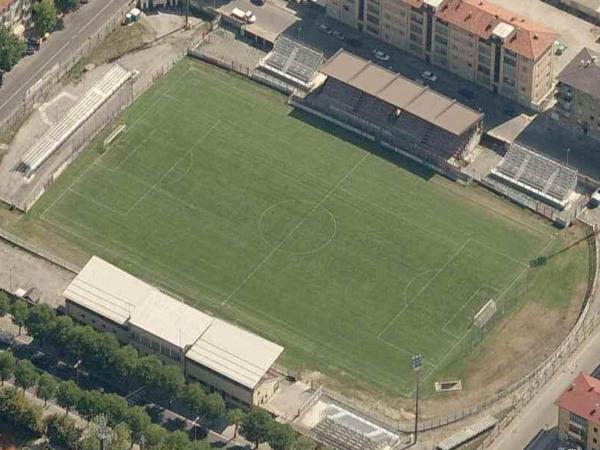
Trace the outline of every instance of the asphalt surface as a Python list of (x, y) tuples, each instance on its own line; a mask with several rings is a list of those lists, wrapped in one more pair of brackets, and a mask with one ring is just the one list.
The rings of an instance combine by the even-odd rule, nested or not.
[(76, 11), (65, 16), (63, 29), (52, 33), (48, 39), (35, 54), (24, 58), (8, 73), (4, 77), (4, 81), (0, 91), (0, 122), (11, 114), (24, 103), (27, 92), (44, 74), (49, 72), (59, 63), (63, 62), (76, 53), (82, 44), (91, 37), (98, 33), (109, 20), (123, 7), (131, 0), (90, 0), (88, 4), (82, 5)]

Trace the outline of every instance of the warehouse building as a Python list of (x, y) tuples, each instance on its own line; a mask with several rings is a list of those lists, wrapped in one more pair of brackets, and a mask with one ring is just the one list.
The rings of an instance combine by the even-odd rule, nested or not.
[(187, 378), (202, 383), (207, 389), (221, 393), (227, 402), (248, 408), (254, 405), (260, 405), (270, 398), (278, 388), (278, 378), (271, 374), (271, 367), (283, 351), (283, 347), (189, 306), (169, 296), (152, 286), (97, 257), (93, 257), (67, 288), (65, 293), (67, 313), (77, 321), (89, 325), (102, 332), (112, 332), (123, 343), (135, 347), (141, 354), (158, 356), (164, 363), (180, 365)]

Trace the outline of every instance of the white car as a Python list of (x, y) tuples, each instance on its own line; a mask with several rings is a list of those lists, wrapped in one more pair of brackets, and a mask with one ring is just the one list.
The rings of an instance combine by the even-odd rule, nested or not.
[(389, 61), (390, 59), (390, 55), (382, 51), (378, 50), (374, 50), (374, 57), (379, 60), (382, 61)]
[(244, 11), (236, 7), (232, 10), (231, 15), (233, 17), (238, 20), (243, 21), (249, 24), (255, 23), (256, 21), (256, 16), (250, 10), (246, 11)]
[(430, 71), (424, 71), (421, 75), (422, 78), (431, 82), (436, 82), (437, 80), (437, 75)]
[(248, 24), (252, 24), (256, 22), (256, 17), (254, 13), (252, 11), (248, 10), (245, 14), (245, 20)]

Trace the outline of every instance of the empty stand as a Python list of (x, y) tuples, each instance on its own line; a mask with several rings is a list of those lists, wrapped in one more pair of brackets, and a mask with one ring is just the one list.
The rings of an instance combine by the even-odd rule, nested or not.
[(112, 95), (131, 77), (132, 73), (120, 66), (116, 65), (73, 106), (62, 120), (50, 128), (30, 150), (23, 158), (17, 169), (22, 172), (27, 173), (35, 170), (48, 159), (73, 132), (78, 128)]
[(261, 63), (261, 67), (266, 70), (303, 86), (309, 86), (322, 65), (323, 59), (323, 54), (286, 36), (282, 36), (276, 41), (273, 49), (265, 59)]
[(501, 163), (493, 172), (496, 176), (530, 190), (538, 195), (545, 196), (559, 203), (563, 203), (577, 185), (577, 171), (570, 168), (517, 144), (512, 144)]

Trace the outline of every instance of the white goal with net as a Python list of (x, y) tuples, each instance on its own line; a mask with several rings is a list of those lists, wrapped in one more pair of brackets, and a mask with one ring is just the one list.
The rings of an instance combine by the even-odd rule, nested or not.
[(495, 301), (491, 298), (477, 313), (474, 317), (474, 322), (477, 327), (481, 329), (485, 326), (494, 315), (497, 311), (497, 307)]

